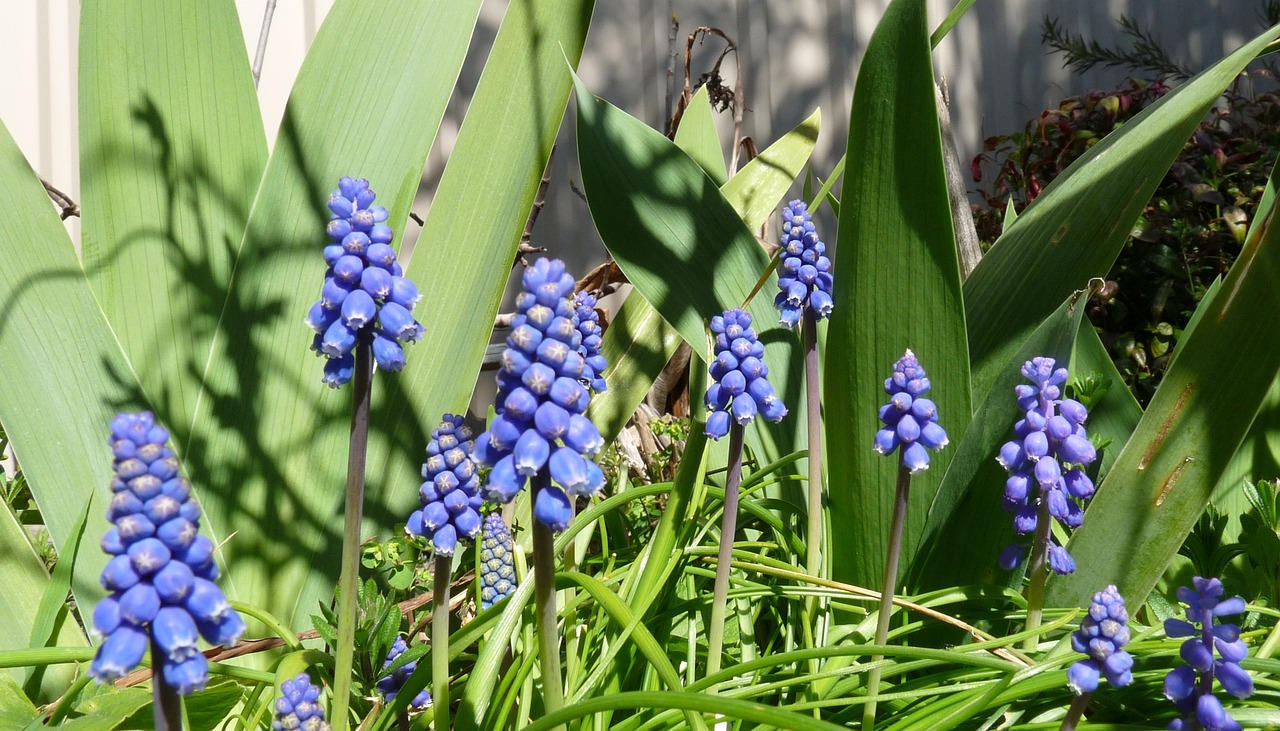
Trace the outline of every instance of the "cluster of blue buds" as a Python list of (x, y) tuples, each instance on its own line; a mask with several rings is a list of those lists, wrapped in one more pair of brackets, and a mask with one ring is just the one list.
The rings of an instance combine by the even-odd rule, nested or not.
[(427, 449), (428, 458), (422, 469), (423, 482), (419, 491), (422, 508), (411, 514), (405, 526), (406, 534), (429, 538), (436, 552), (444, 556), (452, 556), (458, 539), (473, 540), (480, 531), (481, 519), (478, 511), (483, 502), (478, 490), (480, 477), (472, 459), (473, 443), (471, 430), (465, 426), (463, 417), (445, 413), (441, 424), (433, 431)]
[(752, 316), (738, 307), (711, 318), (710, 327), (714, 337), (714, 358), (708, 369), (713, 381), (705, 394), (705, 403), (709, 411), (704, 434), (716, 440), (729, 433), (731, 418), (745, 427), (758, 413), (771, 422), (779, 422), (787, 415), (787, 409), (767, 379), (768, 368), (764, 361), (764, 346), (751, 326)]
[(531, 478), (545, 472), (555, 484), (543, 478), (535, 491), (533, 517), (554, 531), (566, 529), (574, 511), (568, 495), (593, 495), (601, 489), (605, 480), (601, 469), (590, 460), (605, 444), (595, 425), (583, 415), (590, 403), (590, 391), (581, 381), (587, 371), (572, 295), (575, 282), (560, 260), (541, 259), (523, 271), (523, 291), (516, 299), (517, 310), (497, 374), (496, 418), (476, 440), (475, 457), (482, 464), (491, 466), (483, 496), (496, 503), (509, 503)]
[[(388, 704), (392, 702), (416, 667), (417, 660), (409, 662), (377, 681), (376, 686)], [(407, 648), (407, 643), (403, 637), (397, 637), (392, 646), (383, 665), (384, 672)], [(417, 710), (424, 709), (432, 705), (432, 698), (429, 690), (424, 688), (410, 701), (409, 708)]]
[(582, 378), (596, 394), (607, 390), (607, 385), (602, 375), (607, 366), (607, 361), (601, 353), (602, 341), (601, 329), (599, 325), (599, 315), (596, 309), (597, 299), (595, 295), (585, 291), (575, 293), (573, 302), (575, 307), (575, 322), (581, 337), (580, 353), (583, 357), (585, 365)]
[[(1254, 692), (1253, 680), (1239, 664), (1247, 655), (1247, 647), (1240, 637), (1240, 627), (1234, 624), (1215, 624), (1214, 618), (1240, 614), (1246, 611), (1245, 601), (1239, 596), (1223, 600), (1224, 589), (1220, 579), (1193, 577), (1194, 588), (1179, 587), (1176, 598), (1188, 605), (1186, 612), (1187, 621), (1175, 618), (1164, 620), (1166, 635), (1171, 638), (1187, 637), (1179, 651), (1185, 664), (1169, 672), (1164, 681), (1164, 692), (1184, 716), (1168, 725), (1169, 729), (1205, 729), (1209, 731), (1240, 731), (1241, 725), (1229, 715), (1219, 700), (1212, 692), (1213, 680), (1217, 679), (1225, 691), (1238, 698), (1246, 698)], [(1214, 648), (1222, 660), (1214, 659)]]
[(245, 624), (214, 582), (218, 576), (212, 541), (198, 534), (200, 510), (191, 495), (191, 484), (179, 474), (180, 464), (166, 445), (170, 433), (156, 423), (150, 412), (120, 414), (112, 421), (110, 443), (113, 453), (115, 475), (107, 518), (115, 525), (103, 536), (102, 547), (111, 557), (101, 575), (101, 583), (110, 593), (93, 610), (93, 629), (104, 637), (89, 670), (101, 683), (116, 680), (141, 662), (150, 640), (163, 655), (152, 662), (162, 669), (162, 678), (184, 696), (203, 688), (208, 678), (207, 660), (197, 647), (198, 635), (213, 644), (233, 644), (245, 630)]
[(780, 291), (775, 298), (775, 306), (781, 311), (780, 320), (782, 324), (792, 328), (798, 325), (806, 308), (812, 309), (818, 319), (828, 318), (833, 309), (831, 263), (825, 252), (825, 244), (819, 239), (805, 202), (793, 199), (782, 211), (781, 258), (778, 283)]
[(929, 468), (930, 459), (926, 448), (939, 450), (950, 443), (946, 432), (937, 422), (937, 408), (933, 401), (924, 397), (931, 389), (931, 384), (924, 369), (910, 349), (895, 363), (892, 376), (885, 380), (884, 389), (891, 399), (879, 410), (879, 419), (885, 425), (875, 434), (874, 450), (881, 455), (889, 455), (901, 446), (901, 462), (912, 475)]
[(327, 731), (330, 727), (326, 721), (323, 707), (319, 704), (320, 688), (312, 683), (309, 675), (305, 671), (294, 678), (283, 682), (281, 686), (281, 696), (276, 699), (274, 719), (272, 725), (273, 731)]
[[(1068, 528), (1078, 528), (1083, 522), (1083, 503), (1094, 494), (1094, 484), (1083, 470), (1098, 457), (1084, 427), (1088, 412), (1080, 402), (1062, 396), (1061, 386), (1069, 376), (1066, 368), (1057, 368), (1054, 358), (1038, 357), (1022, 365), (1021, 374), (1035, 385), (1022, 384), (1015, 387), (1018, 408), (1025, 416), (1014, 425), (1016, 438), (1001, 447), (997, 460), (1009, 473), (1002, 503), (1004, 510), (1014, 515), (1014, 529), (1020, 535), (1033, 533), (1038, 525), (1038, 511), (1041, 501), (1045, 502), (1049, 515)], [(1048, 565), (1057, 574), (1067, 574), (1075, 571), (1075, 562), (1065, 548), (1051, 540)], [(1000, 554), (1000, 565), (1007, 570), (1015, 569), (1023, 560), (1028, 546), (1015, 542)]]
[(1070, 636), (1073, 650), (1090, 656), (1071, 665), (1067, 672), (1068, 686), (1078, 695), (1095, 692), (1099, 684), (1100, 676), (1105, 676), (1113, 687), (1124, 687), (1132, 682), (1133, 657), (1123, 648), (1129, 641), (1128, 615), (1123, 598), (1113, 584), (1094, 594), (1087, 614), (1077, 631)]
[(416, 342), (425, 331), (411, 313), (421, 296), (413, 282), (406, 278), (391, 246), (393, 231), (386, 223), (388, 212), (384, 207), (372, 205), (375, 198), (367, 180), (343, 177), (327, 203), (332, 215), (326, 230), (332, 242), (325, 247), (324, 256), (328, 266), (320, 300), (313, 305), (305, 321), (315, 332), (312, 349), (326, 358), (323, 381), (331, 387), (338, 388), (351, 380), (354, 372), (353, 348), (360, 342), (371, 342), (374, 357), (379, 367), (390, 372), (404, 368), (405, 356), (401, 343)]
[(511, 534), (500, 514), (495, 512), (488, 515), (484, 522), (480, 558), (481, 566), (480, 587), (481, 610), (488, 609), (514, 592), (516, 585), (514, 561), (514, 546)]

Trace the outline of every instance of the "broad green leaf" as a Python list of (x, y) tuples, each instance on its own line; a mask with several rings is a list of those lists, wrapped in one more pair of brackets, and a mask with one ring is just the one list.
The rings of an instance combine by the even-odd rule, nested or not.
[[(603, 337), (602, 350), (610, 367), (605, 376), (610, 389), (592, 399), (591, 415), (606, 441), (610, 441), (621, 429), (648, 392), (657, 376), (679, 346), (679, 336), (642, 296), (629, 296), (615, 315)], [(810, 119), (793, 129), (759, 155), (721, 187), (721, 192), (751, 230), (763, 225), (811, 153), (817, 137), (819, 118), (816, 113)], [(678, 134), (675, 143), (697, 160), (691, 149), (684, 146), (697, 143)]]
[(1094, 438), (1108, 439), (1111, 443), (1100, 452), (1097, 469), (1099, 475), (1104, 475), (1114, 464), (1120, 452), (1128, 441), (1142, 416), (1142, 409), (1133, 396), (1106, 350), (1092, 324), (1086, 319), (1079, 327), (1075, 342), (1070, 368), (1074, 380), (1090, 373), (1099, 374), (1111, 384), (1105, 394), (1095, 403), (1090, 405), (1089, 418), (1087, 423), (1088, 433)]
[(177, 445), (186, 441), (210, 347), (225, 303), (235, 257), (267, 158), (267, 145), (239, 18), (233, 0), (122, 0), (83, 3), (80, 16), (79, 114), (81, 137), (83, 260), (91, 284), (162, 421), (175, 432)]
[[(961, 585), (1000, 583), (1007, 576), (996, 563), (1000, 549), (1016, 540), (1010, 516), (999, 508), (1006, 473), (995, 460), (1001, 445), (1013, 437), (1013, 424), (1020, 418), (1014, 394), (1015, 386), (1025, 381), (1018, 366), (1008, 368), (982, 400), (960, 442), (949, 448), (956, 450), (927, 513), (916, 561), (907, 565), (912, 591)], [(1024, 341), (1015, 361), (1018, 365), (1037, 356), (1049, 356), (1065, 363), (1069, 358), (1076, 333), (1083, 318), (1087, 292), (1079, 291), (1072, 295)]]
[(682, 149), (696, 162), (718, 186), (724, 186), (728, 176), (723, 152), (706, 86), (704, 84), (693, 97), (689, 105), (684, 111), (677, 129), (674, 141)]
[(17, 681), (9, 674), (0, 672), (0, 731), (15, 731), (26, 728), (39, 714), (35, 706), (25, 694)]
[(516, 251), (567, 105), (572, 82), (564, 63), (576, 63), (585, 43), (594, 5), (593, 0), (544, 0), (534, 3), (510, 3), (433, 199), (433, 205), (406, 272), (424, 294), (415, 311), (427, 329), (424, 339), (412, 348), (405, 371), (376, 378), (372, 426), (380, 438), (371, 443), (368, 500), (388, 511), (366, 526), (366, 535), (376, 526), (385, 531), (404, 520), (418, 501), (419, 474), (429, 436), (445, 412), (464, 413), (471, 396)]
[[(1216, 297), (1202, 305), (1204, 312), (1193, 332), (1179, 343), (1179, 354), (1173, 361), (1134, 434), (1098, 490), (1068, 547), (1078, 564), (1076, 573), (1050, 581), (1046, 601), (1053, 605), (1078, 605), (1100, 586), (1114, 582), (1131, 602), (1144, 600), (1209, 500), (1212, 490), (1233, 457), (1280, 368), (1280, 340), (1258, 336), (1258, 322), (1275, 322), (1280, 313), (1280, 230), (1272, 214), (1252, 232)], [(1248, 368), (1223, 367), (1223, 353)]]
[(231, 680), (225, 680), (212, 683), (205, 689), (188, 697), (185, 701), (185, 709), (190, 731), (210, 731), (223, 726), (231, 712), (242, 699), (244, 692), (241, 685)]
[[(0, 226), (0, 255), (6, 263), (0, 271), (0, 384), (0, 417), (55, 545), (64, 545), (81, 517), (89, 494), (97, 492), (97, 505), (106, 505), (112, 473), (110, 451), (106, 444), (109, 421), (119, 408), (145, 404), (133, 373), (92, 294), (70, 240), (44, 190), (6, 130), (0, 131), (0, 179), (6, 180), (7, 211)], [(105, 562), (105, 553), (86, 550), (75, 565), (72, 586), (81, 608), (87, 610), (103, 594), (97, 578)], [(20, 589), (18, 583), (4, 585), (16, 592), (32, 591), (27, 611), (34, 611), (47, 580), (45, 576), (38, 584)], [(85, 532), (98, 537), (108, 528), (104, 510), (91, 513)], [(29, 620), (12, 639), (25, 645), (32, 632)]]
[[(91, 492), (78, 522), (71, 530), (59, 552), (53, 572), (43, 590), (32, 622), (28, 647), (32, 649), (50, 646), (51, 639), (58, 645), (63, 638), (69, 638), (71, 646), (83, 646), (85, 642), (67, 602), (74, 568), (80, 550), (85, 527), (94, 505)], [(62, 669), (61, 677), (46, 678), (46, 666), (32, 666), (24, 685), (25, 691), (34, 698), (57, 697), (52, 691), (64, 690), (73, 673), (73, 668)], [(13, 630), (22, 625), (6, 624)]]
[[(700, 357), (707, 358), (706, 322), (727, 308), (742, 306), (770, 261), (736, 210), (697, 164), (668, 139), (608, 103), (595, 97), (577, 80), (578, 144), (584, 187), (594, 223), (607, 247), (638, 291), (674, 327)], [(798, 338), (779, 326), (770, 293), (763, 293), (746, 306), (769, 351), (770, 380), (792, 412), (782, 424), (750, 430), (748, 440), (769, 455), (790, 453), (804, 412), (800, 394)], [(818, 121), (813, 118), (800, 126), (816, 135)], [(745, 201), (756, 197), (748, 187), (740, 193)], [(803, 168), (804, 158), (796, 161), (795, 175)]]
[[(479, 9), (479, 0), (444, 2), (339, 0), (329, 12), (299, 73), (240, 248), (184, 461), (214, 534), (220, 542), (227, 569), (222, 585), (230, 597), (256, 604), (296, 627), (303, 626), (319, 599), (331, 593), (338, 571), (351, 391), (330, 391), (320, 382), (322, 364), (309, 350), (312, 335), (300, 320), (318, 296), (325, 266), (321, 256), (328, 195), (342, 175), (366, 177), (389, 210), (392, 229), (402, 231), (430, 147), (464, 57)], [(410, 351), (409, 360), (452, 360), (458, 354), (428, 347)], [(378, 396), (406, 387), (395, 375), (380, 373), (373, 384)], [(385, 525), (397, 519), (374, 505), (368, 507), (371, 519)], [(382, 457), (371, 458), (370, 485), (377, 492)], [(427, 294), (440, 284), (433, 276), (416, 282)], [(352, 39), (378, 39), (353, 50)]]
[(119, 726), (141, 709), (151, 704), (151, 693), (146, 689), (138, 687), (120, 689), (112, 688), (103, 692), (95, 694), (90, 698), (78, 704), (75, 709), (81, 716), (63, 723), (61, 729), (73, 731), (111, 731)]
[[(882, 385), (905, 350), (913, 350), (928, 373), (941, 424), (955, 440), (963, 436), (971, 415), (968, 363), (960, 275), (952, 228), (935, 96), (924, 0), (896, 0), (887, 9), (871, 39), (858, 78), (852, 109), (838, 236), (833, 259), (835, 305), (828, 331), (824, 382), (825, 410), (842, 418), (826, 420), (831, 523), (841, 528), (831, 537), (834, 579), (873, 588), (882, 585), (899, 458), (879, 456), (871, 449), (879, 409), (886, 399)], [(931, 454), (931, 469), (913, 477), (904, 543), (904, 566), (909, 564), (923, 530), (925, 516), (955, 451), (943, 450)]]
[[(50, 634), (58, 645), (84, 647), (87, 643), (74, 621), (67, 622), (65, 613), (60, 616), (57, 607), (48, 618), (40, 614), (41, 597), (52, 583), (42, 562), (31, 546), (25, 529), (15, 518), (10, 510), (0, 504), (0, 557), (0, 587), (0, 620), (7, 631), (0, 635), (0, 652), (27, 648), (33, 628), (47, 620)], [(75, 666), (56, 666), (45, 670), (36, 699), (44, 702), (57, 697), (69, 684), (75, 673)], [(26, 680), (31, 669), (14, 669), (0, 674), (0, 683), (12, 681), (17, 694), (25, 699), (24, 690), (15, 683)], [(0, 711), (12, 710), (0, 700)], [(7, 694), (5, 687), (0, 686), (0, 699)], [(64, 583), (61, 595), (64, 601), (67, 589)]]
[(589, 415), (606, 441), (612, 441), (626, 424), (652, 386), (655, 379), (676, 351), (681, 337), (640, 294), (634, 292), (628, 296), (611, 321), (602, 339), (602, 352), (610, 366), (604, 375), (609, 390), (592, 398)]
[(964, 283), (964, 305), (968, 324), (975, 393), (982, 393), (995, 372), (1008, 366), (1019, 342), (1071, 291), (1083, 287), (1090, 278), (1103, 276), (1110, 268), (1144, 206), (1198, 124), (1222, 92), (1265, 45), (1280, 36), (1280, 27), (1273, 28), (1179, 87), (1102, 140), (1061, 174), (1019, 215)]

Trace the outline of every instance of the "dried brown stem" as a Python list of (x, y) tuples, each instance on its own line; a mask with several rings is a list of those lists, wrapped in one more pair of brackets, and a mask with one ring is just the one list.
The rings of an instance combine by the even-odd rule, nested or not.
[(56, 206), (60, 209), (60, 218), (65, 221), (69, 217), (75, 216), (79, 217), (81, 214), (78, 204), (68, 195), (52, 185), (47, 181), (42, 178), (40, 180), (47, 193)]

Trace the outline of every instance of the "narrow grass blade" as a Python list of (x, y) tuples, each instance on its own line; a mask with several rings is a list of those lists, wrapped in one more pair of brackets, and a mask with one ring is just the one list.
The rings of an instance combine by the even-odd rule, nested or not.
[[(81, 516), (59, 551), (57, 561), (40, 598), (32, 625), (28, 647), (34, 649), (49, 646), (51, 640), (60, 640), (69, 635), (73, 646), (83, 644), (83, 637), (67, 602), (75, 564), (77, 560), (88, 516), (94, 505), (93, 495), (91, 492)], [(44, 679), (44, 667), (33, 667), (24, 685), (26, 693), (32, 697), (48, 696), (49, 685), (62, 690), (71, 678), (51, 678), (48, 684)], [(16, 627), (6, 623), (11, 629)]]

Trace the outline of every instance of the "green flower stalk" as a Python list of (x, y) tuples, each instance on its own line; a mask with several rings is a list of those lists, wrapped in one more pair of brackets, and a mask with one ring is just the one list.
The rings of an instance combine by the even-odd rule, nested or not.
[[(884, 426), (876, 434), (874, 444), (876, 453), (886, 455), (899, 451), (899, 465), (893, 514), (875, 640), (876, 645), (886, 644), (897, 578), (902, 540), (908, 504), (911, 475), (928, 469), (930, 461), (927, 449), (940, 449), (948, 445), (948, 437), (937, 421), (937, 408), (933, 401), (924, 396), (932, 389), (927, 374), (910, 349), (895, 365), (892, 376), (885, 381), (884, 388), (891, 400), (879, 410), (879, 418)], [(864, 707), (863, 729), (874, 729), (877, 693), (881, 674), (877, 666), (869, 671), (867, 684), (869, 700)], [(878, 663), (884, 656), (874, 656), (871, 662)]]
[(537, 627), (539, 636), (544, 710), (551, 714), (564, 705), (555, 591), (554, 533), (566, 530), (574, 514), (574, 498), (597, 494), (605, 482), (602, 470), (590, 459), (605, 445), (597, 428), (584, 414), (591, 400), (591, 385), (598, 390), (605, 385), (596, 381), (607, 365), (595, 349), (599, 344), (592, 301), (572, 299), (575, 283), (560, 260), (539, 259), (522, 273), (523, 292), (516, 299), (517, 311), (496, 378), (498, 389), (495, 418), (475, 442), (475, 461), (491, 467), (482, 493), (490, 502), (509, 503), (529, 484), (532, 491), (532, 530)]
[(710, 411), (704, 432), (713, 439), (719, 439), (727, 433), (730, 438), (724, 505), (708, 641), (707, 675), (712, 675), (720, 669), (732, 549), (736, 532), (744, 428), (758, 413), (776, 423), (787, 415), (787, 409), (767, 380), (768, 369), (763, 361), (764, 347), (751, 325), (752, 316), (741, 309), (733, 309), (711, 319), (710, 328), (714, 336), (714, 359), (707, 370), (714, 380), (706, 392), (705, 403)]

